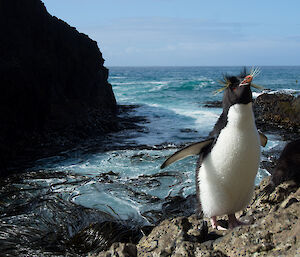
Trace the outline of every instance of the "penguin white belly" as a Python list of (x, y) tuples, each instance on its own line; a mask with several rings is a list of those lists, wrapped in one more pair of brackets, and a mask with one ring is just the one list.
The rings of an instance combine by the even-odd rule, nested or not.
[(254, 182), (258, 170), (260, 159), (260, 145), (259, 136), (255, 124), (252, 109), (252, 102), (246, 105), (237, 104), (230, 107), (228, 114), (228, 121), (226, 127), (222, 129), (216, 142), (210, 153), (203, 160), (198, 176), (200, 192), (200, 200), (204, 214), (208, 217), (217, 216), (227, 214), (233, 214), (247, 206), (253, 196)]

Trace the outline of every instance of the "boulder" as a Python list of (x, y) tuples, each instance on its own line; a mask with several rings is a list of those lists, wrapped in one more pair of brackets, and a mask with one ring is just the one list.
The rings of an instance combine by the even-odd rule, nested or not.
[(257, 127), (265, 131), (272, 130), (286, 130), (284, 131), (299, 133), (300, 131), (300, 96), (296, 97), (291, 95), (285, 94), (270, 94), (264, 93), (256, 98), (254, 104), (254, 112), (256, 119)]

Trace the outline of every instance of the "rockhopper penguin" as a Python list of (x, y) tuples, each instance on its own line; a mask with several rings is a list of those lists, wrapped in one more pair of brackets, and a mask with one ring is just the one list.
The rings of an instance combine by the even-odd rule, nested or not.
[(252, 79), (258, 74), (258, 69), (253, 70), (248, 76), (245, 69), (239, 76), (224, 76), (224, 80), (223, 111), (210, 134), (207, 140), (190, 145), (175, 153), (171, 156), (162, 164), (161, 169), (174, 162), (191, 155), (199, 155), (196, 170), (196, 179), (197, 197), (201, 206), (204, 215), (211, 218), (212, 228), (225, 229), (218, 224), (216, 216), (228, 214), (228, 227), (231, 228), (244, 224), (236, 218), (235, 213), (246, 207), (249, 203), (253, 195), (255, 178), (259, 167), (260, 159), (260, 145), (266, 146), (267, 138), (262, 134), (257, 131), (252, 106), (252, 98), (251, 85)]

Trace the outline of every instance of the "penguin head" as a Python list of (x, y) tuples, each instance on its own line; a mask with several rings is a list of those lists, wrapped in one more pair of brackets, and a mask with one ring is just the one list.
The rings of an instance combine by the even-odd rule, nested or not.
[(251, 88), (251, 84), (253, 77), (252, 75), (247, 75), (246, 70), (244, 70), (240, 75), (236, 76), (231, 76), (225, 75), (224, 78), (224, 82), (222, 83), (226, 84), (226, 87), (224, 91), (223, 100), (223, 108), (228, 108), (233, 105), (238, 104), (247, 104), (253, 101)]

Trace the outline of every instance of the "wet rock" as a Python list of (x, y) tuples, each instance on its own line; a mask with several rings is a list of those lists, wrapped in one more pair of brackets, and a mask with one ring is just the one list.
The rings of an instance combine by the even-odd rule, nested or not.
[(222, 101), (206, 101), (204, 105), (204, 107), (209, 108), (222, 108)]
[(194, 129), (186, 128), (182, 128), (184, 129), (180, 129), (180, 132), (185, 133), (198, 133), (198, 131)]
[(140, 105), (118, 105), (118, 115), (119, 113), (118, 120), (118, 130), (134, 129), (134, 130), (139, 131), (143, 131), (146, 129), (142, 126), (137, 124), (142, 124), (149, 123), (148, 119), (144, 116), (140, 116), (136, 115), (136, 109), (140, 107)]
[(196, 212), (195, 211), (197, 207), (197, 202), (196, 195), (190, 195), (186, 198), (181, 196), (170, 197), (162, 206), (162, 209), (163, 217), (167, 218), (179, 216), (187, 216), (191, 215)]
[(114, 180), (119, 177), (119, 173), (116, 173), (112, 171), (108, 171), (110, 172), (102, 173), (101, 174), (97, 176), (98, 180), (98, 182), (103, 183), (110, 183), (110, 184), (114, 183)]
[(162, 207), (160, 210), (151, 210), (143, 213), (142, 215), (145, 217), (154, 224), (158, 224), (162, 221), (166, 219), (175, 218), (173, 217), (183, 216), (187, 217), (195, 213), (197, 208), (197, 202), (196, 195), (190, 195), (186, 197), (180, 196), (175, 196), (173, 197), (169, 196), (164, 199), (164, 200), (165, 201), (161, 200), (163, 202)]
[(112, 171), (108, 171), (110, 172), (104, 173), (105, 175), (114, 176), (118, 177), (119, 175), (119, 173), (116, 173)]
[[(109, 221), (104, 222), (91, 224), (87, 227), (72, 237), (69, 243), (70, 248), (74, 249), (77, 253), (86, 253), (91, 251), (97, 253), (102, 251), (117, 252), (121, 253), (126, 251), (129, 253), (133, 250), (132, 243), (137, 243), (144, 233), (138, 228), (134, 228), (127, 225), (123, 221), (123, 225), (121, 222)], [(121, 254), (120, 256), (125, 256)]]
[(147, 153), (141, 153), (137, 154), (131, 156), (131, 161), (134, 162), (139, 162), (144, 161), (142, 162), (149, 161), (155, 161), (159, 159), (162, 159), (162, 157), (158, 155), (151, 155)]

